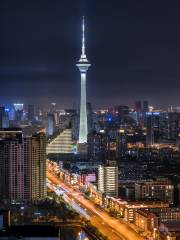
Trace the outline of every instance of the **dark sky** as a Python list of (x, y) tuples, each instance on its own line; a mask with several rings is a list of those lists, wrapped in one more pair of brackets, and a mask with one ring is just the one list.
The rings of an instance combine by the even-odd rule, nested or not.
[(87, 89), (88, 100), (92, 102), (95, 107), (122, 104), (133, 105), (133, 101), (146, 99), (156, 106), (180, 105), (180, 1), (160, 0), (123, 0), (41, 0), (0, 0), (0, 102), (11, 101), (46, 103), (56, 101), (60, 107), (70, 107), (79, 102), (80, 84), (80, 76), (75, 63), (80, 58), (81, 36), (81, 17), (85, 14), (86, 24), (86, 31), (87, 55), (92, 65), (88, 72)]

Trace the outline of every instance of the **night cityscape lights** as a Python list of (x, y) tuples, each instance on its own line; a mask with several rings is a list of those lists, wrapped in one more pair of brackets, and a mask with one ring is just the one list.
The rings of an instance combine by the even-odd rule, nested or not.
[[(0, 27), (1, 31), (0, 46), (0, 171), (0, 239), (95, 240), (180, 240), (180, 123), (179, 70), (180, 46), (179, 48), (180, 2), (175, 6), (165, 0), (161, 3), (150, 1), (126, 3), (122, 1), (95, 1), (91, 0), (77, 1), (59, 1), (38, 3), (8, 0), (10, 1), (0, 1)], [(86, 40), (88, 40), (88, 53), (94, 65), (88, 73), (91, 80), (88, 86), (88, 102), (86, 94), (86, 85), (87, 71), (91, 65), (86, 56)], [(79, 35), (77, 31), (82, 28), (82, 38), (81, 55), (75, 67), (74, 63), (78, 52)], [(75, 87), (79, 81), (79, 71), (81, 80), (81, 87)]]

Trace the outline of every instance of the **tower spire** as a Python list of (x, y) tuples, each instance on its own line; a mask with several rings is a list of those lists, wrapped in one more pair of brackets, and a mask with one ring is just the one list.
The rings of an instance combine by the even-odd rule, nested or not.
[(85, 26), (84, 17), (83, 15), (82, 28), (82, 55), (85, 55)]
[(81, 62), (84, 61), (82, 62), (87, 62), (88, 61), (86, 56), (85, 49), (85, 22), (84, 17), (83, 15), (82, 24), (82, 49), (81, 56), (79, 61)]

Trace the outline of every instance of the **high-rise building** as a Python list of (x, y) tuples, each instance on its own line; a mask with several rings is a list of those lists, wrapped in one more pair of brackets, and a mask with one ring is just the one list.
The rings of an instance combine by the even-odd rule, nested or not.
[(28, 106), (28, 118), (30, 121), (34, 120), (35, 114), (35, 109), (34, 105), (30, 104)]
[(39, 132), (39, 133), (32, 135), (32, 137), (30, 137), (31, 143), (31, 157), (32, 155), (31, 162), (31, 198), (32, 200), (39, 199), (44, 199), (42, 198), (46, 197), (46, 138), (44, 133), (43, 132)]
[(72, 116), (71, 120), (72, 132), (72, 136), (73, 140), (78, 141), (79, 135), (79, 114), (75, 112)]
[(10, 121), (14, 121), (15, 119), (15, 110), (14, 105), (11, 105), (9, 109), (9, 119)]
[(117, 112), (119, 117), (121, 118), (125, 118), (124, 117), (129, 115), (129, 107), (127, 106), (120, 105), (115, 107), (115, 111)]
[(56, 103), (52, 102), (50, 105), (50, 112), (52, 113), (56, 111)]
[(117, 131), (117, 136), (116, 140), (117, 144), (116, 153), (116, 157), (120, 157), (125, 156), (125, 155), (127, 148), (127, 135), (124, 129), (119, 129), (118, 133)]
[(17, 122), (21, 122), (23, 118), (23, 110), (16, 110), (15, 113), (15, 119)]
[(118, 197), (118, 167), (116, 163), (117, 162), (111, 161), (106, 161), (108, 162), (102, 165), (99, 165), (98, 172), (98, 190), (105, 194), (105, 195), (114, 197)]
[(0, 128), (8, 128), (9, 126), (9, 116), (7, 111), (6, 111), (5, 107), (0, 107)]
[(180, 136), (180, 114), (179, 112), (175, 112), (176, 111), (172, 112), (168, 112), (167, 120), (168, 122), (167, 132), (168, 134), (168, 139), (173, 139), (175, 140), (179, 138)]
[(0, 194), (2, 198), (11, 201), (9, 202), (29, 201), (39, 199), (43, 199), (46, 195), (46, 167), (46, 139), (44, 133), (37, 133), (32, 136), (28, 137), (23, 137), (22, 129), (2, 129), (0, 132)]
[(52, 136), (54, 134), (55, 128), (55, 119), (54, 114), (50, 113), (48, 113), (47, 116), (47, 134), (48, 136)]
[(160, 121), (160, 113), (158, 112), (147, 112), (145, 116), (146, 135), (146, 145), (148, 146), (152, 146), (156, 141), (157, 143), (157, 141), (159, 137)]
[(93, 160), (94, 161), (102, 161), (108, 157), (108, 136), (106, 132), (104, 131), (98, 132), (94, 131), (94, 132), (88, 134), (88, 152), (89, 158)]
[(23, 111), (24, 107), (24, 104), (22, 103), (15, 103), (13, 104), (14, 106), (15, 111), (19, 111), (17, 110), (22, 111)]
[(84, 18), (83, 16), (82, 31), (82, 51), (81, 56), (77, 64), (76, 65), (79, 69), (81, 76), (81, 92), (80, 111), (80, 118), (79, 137), (79, 143), (82, 144), (86, 144), (87, 142), (87, 136), (88, 132), (87, 125), (87, 118), (86, 99), (86, 74), (88, 70), (88, 69), (91, 65), (88, 61), (86, 56), (85, 49), (85, 29)]
[(140, 112), (142, 112), (142, 108), (141, 101), (136, 101), (135, 104), (134, 110), (139, 113)]
[(143, 101), (143, 113), (149, 112), (149, 102), (147, 101)]

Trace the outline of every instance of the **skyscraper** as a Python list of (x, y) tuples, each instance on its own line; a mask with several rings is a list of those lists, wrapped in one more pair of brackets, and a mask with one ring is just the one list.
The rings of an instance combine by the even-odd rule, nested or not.
[(9, 126), (9, 119), (8, 112), (6, 112), (5, 107), (0, 107), (0, 128), (8, 128)]
[(47, 136), (52, 136), (54, 134), (55, 128), (55, 121), (54, 114), (48, 113), (47, 118)]
[(28, 119), (31, 121), (33, 121), (35, 116), (35, 109), (34, 105), (30, 104), (28, 106)]
[(85, 49), (85, 29), (84, 18), (83, 16), (82, 29), (82, 51), (81, 56), (77, 64), (76, 65), (79, 69), (81, 76), (81, 92), (80, 111), (80, 118), (79, 137), (79, 143), (82, 144), (86, 144), (87, 142), (87, 135), (88, 131), (87, 126), (87, 118), (86, 99), (86, 74), (88, 69), (91, 65), (88, 61), (86, 56)]
[(148, 101), (143, 101), (143, 113), (149, 112), (149, 105)]
[(139, 113), (140, 111), (141, 113), (142, 109), (141, 101), (136, 101), (135, 104), (134, 110)]
[(21, 129), (9, 128), (7, 129), (1, 129), (0, 132), (0, 194), (2, 199), (10, 200), (10, 202), (17, 201), (28, 201), (42, 199), (46, 198), (46, 138), (43, 132), (36, 133), (31, 136), (23, 136), (23, 133)]
[(159, 112), (147, 112), (146, 115), (145, 119), (146, 133), (146, 143), (147, 147), (150, 146), (151, 146), (158, 140), (159, 136), (160, 120), (160, 116)]

